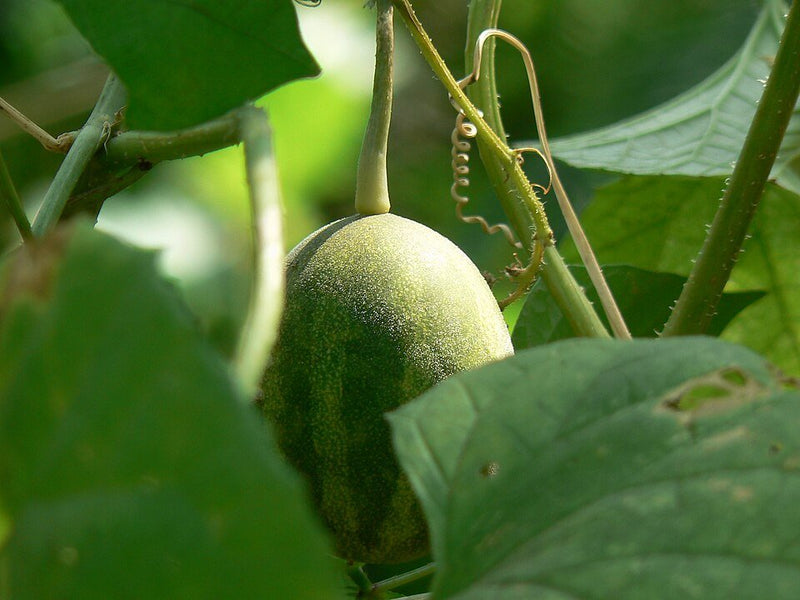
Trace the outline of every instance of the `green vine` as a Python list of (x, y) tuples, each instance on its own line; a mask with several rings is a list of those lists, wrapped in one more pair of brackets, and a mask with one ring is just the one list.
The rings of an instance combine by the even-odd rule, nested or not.
[(33, 236), (30, 223), (25, 212), (1, 152), (0, 154), (0, 198), (6, 205), (12, 217), (23, 240), (31, 239)]
[[(578, 336), (608, 337), (608, 333), (581, 288), (574, 279), (552, 243), (552, 233), (542, 204), (519, 163), (519, 154), (508, 147), (504, 139), (483, 116), (482, 112), (470, 101), (445, 64), (407, 0), (392, 0), (427, 62), (450, 94), (454, 101), (476, 128), (476, 137), (485, 165), (513, 227), (529, 252), (534, 252), (539, 244), (543, 260), (542, 277)], [(496, 7), (474, 0), (470, 6), (470, 14), (492, 19), (499, 9), (499, 2)], [(474, 16), (471, 20), (470, 31), (478, 30), (480, 17)], [(494, 94), (490, 105), (497, 104), (496, 93), (491, 89), (477, 94)], [(492, 109), (487, 109), (487, 118), (492, 118)]]
[(248, 402), (254, 398), (272, 347), (276, 339), (284, 302), (284, 255), (281, 196), (272, 146), (272, 137), (267, 117), (263, 110), (251, 106), (242, 108), (238, 113), (240, 136), (243, 143), (253, 225), (253, 281), (249, 307), (245, 322), (242, 327), (233, 363), (235, 372), (244, 392), (244, 399)]
[(790, 10), (772, 69), (729, 183), (691, 272), (674, 309), (663, 331), (663, 336), (699, 334), (706, 332), (713, 317), (762, 196), (770, 173), (800, 93), (800, 2), (794, 1)]
[(38, 237), (42, 236), (53, 228), (59, 220), (72, 192), (91, 159), (107, 138), (120, 110), (124, 107), (127, 95), (121, 83), (113, 74), (108, 79), (93, 110), (85, 124), (77, 135), (45, 195), (44, 199), (32, 225), (33, 234)]

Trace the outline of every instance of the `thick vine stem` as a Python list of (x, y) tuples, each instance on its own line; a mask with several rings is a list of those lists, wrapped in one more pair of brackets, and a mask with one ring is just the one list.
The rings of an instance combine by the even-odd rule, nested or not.
[(253, 251), (254, 275), (247, 316), (240, 334), (233, 363), (236, 376), (244, 392), (244, 398), (249, 401), (255, 398), (263, 371), (276, 338), (282, 313), (284, 290), (284, 255), (281, 196), (272, 146), (271, 132), (266, 115), (263, 110), (251, 106), (243, 108), (238, 112), (240, 136), (244, 146), (246, 170), (250, 193), (253, 233)]
[(12, 217), (23, 240), (30, 240), (33, 236), (31, 227), (16, 189), (1, 152), (0, 154), (0, 198), (6, 205)]
[(42, 236), (56, 225), (72, 192), (91, 159), (107, 138), (117, 114), (123, 107), (126, 101), (126, 92), (120, 81), (112, 74), (108, 78), (95, 107), (84, 126), (77, 135), (45, 195), (44, 199), (32, 225), (33, 234), (38, 237)]
[(761, 198), (767, 181), (800, 93), (800, 2), (794, 1), (791, 7), (772, 69), (729, 183), (693, 268), (674, 309), (662, 333), (663, 336), (700, 334), (706, 331), (712, 319)]
[[(533, 252), (534, 242), (531, 232), (536, 231), (540, 239), (548, 240), (545, 246), (542, 277), (578, 336), (608, 337), (608, 333), (581, 288), (570, 274), (560, 255), (552, 245), (552, 233), (543, 207), (520, 165), (516, 155), (483, 117), (480, 110), (468, 99), (438, 53), (407, 0), (392, 0), (427, 62), (450, 94), (453, 100), (477, 129), (477, 140), (483, 157), (491, 157), (485, 164), (512, 225), (529, 252)], [(481, 6), (478, 0), (474, 0), (470, 5), (471, 14)], [(487, 111), (487, 116), (491, 118), (491, 111)], [(521, 210), (515, 205), (522, 205)]]
[(390, 208), (387, 172), (387, 149), (392, 107), (394, 38), (393, 23), (393, 7), (390, 0), (377, 0), (376, 48), (376, 58), (373, 91), (370, 114), (359, 157), (355, 198), (355, 211), (365, 215), (388, 213)]

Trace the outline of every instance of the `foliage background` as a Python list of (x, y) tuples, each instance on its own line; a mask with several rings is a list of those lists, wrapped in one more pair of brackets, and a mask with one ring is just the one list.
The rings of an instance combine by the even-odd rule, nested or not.
[[(565, 0), (558, 2), (505, 1), (501, 25), (528, 43), (536, 61), (550, 136), (566, 135), (608, 124), (667, 100), (702, 80), (733, 54), (744, 38), (761, 4), (754, 0), (651, 0)], [(293, 245), (317, 226), (351, 212), (356, 160), (368, 109), (373, 55), (372, 15), (359, 0), (326, 0), (316, 9), (297, 7), (304, 38), (323, 68), (320, 78), (288, 84), (259, 102), (270, 109), (286, 205), (287, 244)], [(161, 265), (179, 284), (217, 346), (229, 353), (246, 301), (249, 258), (246, 189), (240, 148), (232, 148), (199, 158), (159, 166), (152, 174), (108, 202), (100, 215), (100, 226), (144, 246), (162, 248)], [(489, 238), (455, 219), (450, 195), (450, 135), (454, 114), (443, 91), (403, 32), (399, 34), (398, 78), (390, 150), (390, 183), (395, 212), (424, 222), (457, 242), (481, 268), (498, 276), (513, 257), (501, 238)], [(106, 71), (55, 3), (45, 0), (5, 0), (0, 6), (0, 94), (54, 134), (82, 125), (103, 83)], [(31, 216), (60, 160), (14, 129), (13, 124), (0, 118), (0, 145)], [(463, 0), (418, 0), (414, 6), (455, 75), (462, 72), (467, 2)], [(502, 47), (498, 53), (501, 95), (507, 129), (513, 140), (531, 138), (534, 131), (522, 64), (514, 53)], [(480, 172), (478, 161), (474, 161), (469, 211), (479, 212), (491, 220), (502, 220), (501, 212)], [(610, 176), (567, 170), (563, 173), (574, 202), (581, 206), (591, 201), (593, 188)], [(16, 236), (9, 217), (3, 214), (0, 229), (3, 247), (13, 246)], [(533, 176), (544, 177), (529, 160)]]

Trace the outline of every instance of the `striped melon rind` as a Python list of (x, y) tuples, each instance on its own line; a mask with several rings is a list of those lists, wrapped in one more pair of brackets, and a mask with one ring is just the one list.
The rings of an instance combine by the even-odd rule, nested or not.
[(263, 379), (263, 411), (275, 427), (281, 450), (309, 480), (313, 498), (343, 558), (370, 563), (402, 562), (423, 555), (428, 547), (427, 530), (421, 510), (393, 455), (389, 429), (383, 414), (414, 398), (448, 375), (514, 354), (509, 334), (491, 291), (469, 258), (447, 239), (427, 227), (391, 214), (351, 217), (334, 222), (310, 235), (287, 258), (287, 303), (273, 357)]

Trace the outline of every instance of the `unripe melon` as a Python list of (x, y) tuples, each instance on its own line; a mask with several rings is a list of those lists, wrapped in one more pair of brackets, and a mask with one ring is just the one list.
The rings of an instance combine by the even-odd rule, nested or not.
[(423, 555), (428, 548), (426, 524), (410, 486), (395, 460), (385, 413), (407, 402), (451, 374), (514, 354), (510, 337), (497, 303), (479, 271), (459, 248), (428, 227), (392, 214), (349, 217), (325, 226), (301, 242), (288, 256), (286, 307), (272, 359), (263, 379), (263, 411), (274, 425), (280, 447), (291, 462), (308, 477), (315, 505), (332, 533), (342, 558), (371, 563), (401, 562)]

